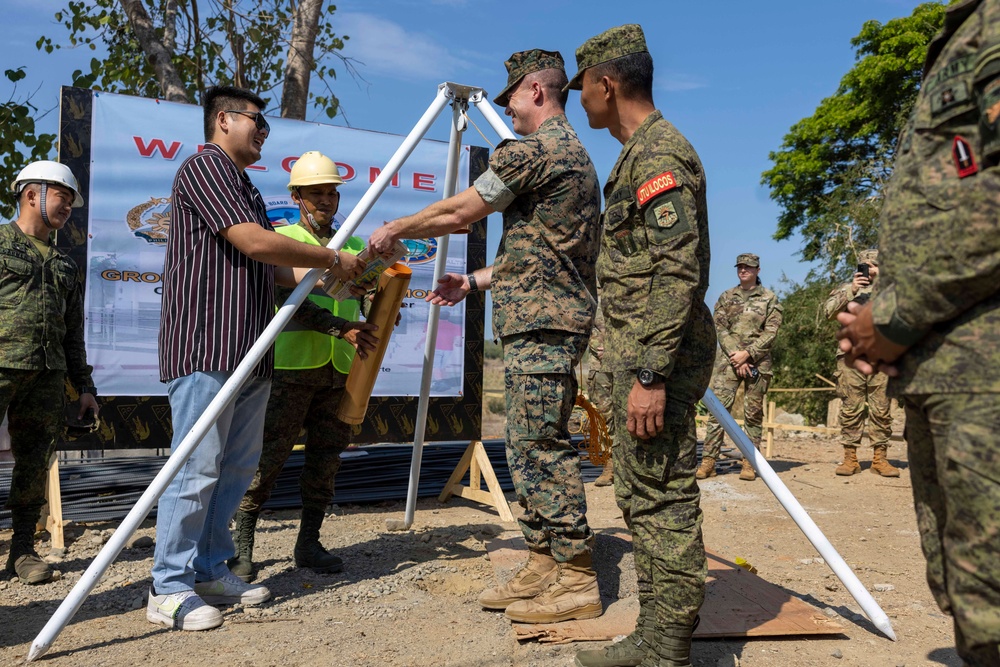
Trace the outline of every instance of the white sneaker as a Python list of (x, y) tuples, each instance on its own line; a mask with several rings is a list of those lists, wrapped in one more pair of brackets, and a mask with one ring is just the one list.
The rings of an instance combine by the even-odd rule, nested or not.
[(271, 593), (265, 586), (246, 583), (228, 571), (220, 578), (212, 581), (195, 583), (195, 592), (207, 603), (213, 605), (230, 605), (234, 604), (257, 605), (267, 601), (271, 598)]
[(206, 630), (218, 627), (223, 624), (223, 617), (219, 610), (209, 605), (192, 590), (188, 590), (173, 594), (155, 595), (151, 587), (149, 592), (147, 608), (147, 620), (152, 623), (165, 626), (169, 628), (190, 631)]

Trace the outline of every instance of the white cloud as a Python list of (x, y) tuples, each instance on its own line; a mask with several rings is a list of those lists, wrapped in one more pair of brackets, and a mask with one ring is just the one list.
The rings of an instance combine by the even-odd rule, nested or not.
[(654, 77), (654, 88), (668, 92), (680, 92), (704, 88), (708, 87), (709, 83), (695, 76), (681, 74), (671, 73), (663, 77)]
[(408, 80), (419, 79), (440, 80), (455, 79), (457, 75), (468, 70), (469, 66), (465, 60), (455, 55), (426, 35), (410, 32), (397, 23), (370, 14), (358, 13), (346, 13), (338, 16), (338, 32), (350, 36), (343, 52), (345, 56), (351, 57), (364, 64), (360, 69), (362, 76), (373, 74)]

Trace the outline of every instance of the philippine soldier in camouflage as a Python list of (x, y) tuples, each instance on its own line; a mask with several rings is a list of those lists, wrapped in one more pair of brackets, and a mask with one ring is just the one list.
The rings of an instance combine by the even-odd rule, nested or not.
[(647, 667), (690, 667), (691, 637), (703, 599), (706, 563), (701, 527), (700, 493), (694, 475), (696, 466), (695, 407), (709, 383), (717, 340), (711, 315), (704, 302), (709, 272), (709, 242), (705, 175), (699, 157), (687, 140), (655, 108), (652, 96), (652, 63), (640, 25), (615, 27), (587, 41), (575, 52), (579, 71), (568, 86), (582, 91), (580, 99), (592, 128), (605, 128), (624, 145), (604, 187), (603, 236), (597, 269), (606, 328), (603, 368), (613, 374), (616, 497), (633, 535), (640, 607), (636, 630), (626, 639), (599, 651), (582, 651), (576, 655), (577, 666), (640, 665)]
[[(589, 365), (587, 387), (589, 399), (605, 421), (609, 435), (614, 433), (614, 423), (612, 407), (612, 386), (611, 375), (602, 369), (602, 360), (604, 352), (604, 320), (602, 310), (598, 307), (588, 348), (589, 354)], [(594, 485), (599, 487), (612, 485), (614, 477), (613, 456), (609, 456), (605, 463), (604, 468), (600, 476), (595, 480)]]
[(930, 44), (918, 99), (896, 149), (896, 160), (880, 219), (881, 283), (869, 304), (840, 315), (842, 347), (863, 371), (879, 364), (892, 364), (888, 391), (904, 405), (912, 486), (930, 587), (941, 609), (954, 617), (957, 650), (965, 663), (974, 667), (1000, 664), (1000, 568), (995, 555), (1000, 549), (1000, 374), (1000, 234), (997, 229), (1000, 164), (1000, 0), (968, 0), (948, 5), (943, 29)]
[[(298, 309), (275, 343), (275, 367), (265, 420), (261, 455), (257, 470), (235, 516), (234, 541), (237, 553), (228, 563), (233, 574), (248, 582), (255, 577), (253, 558), (256, 526), (262, 507), (270, 497), (273, 488), (303, 429), (307, 432), (304, 465), (299, 479), (302, 507), (299, 531), (293, 554), (296, 565), (326, 574), (343, 570), (343, 559), (325, 549), (318, 539), (325, 512), (334, 497), (335, 477), (341, 466), (340, 456), (350, 443), (350, 427), (336, 416), (356, 348), (362, 356), (374, 348), (378, 340), (372, 335), (375, 325), (358, 321), (360, 308), (357, 300), (336, 301), (318, 287)], [(302, 154), (292, 167), (288, 187), (301, 212), (298, 224), (276, 228), (278, 233), (309, 244), (326, 246), (336, 232), (335, 217), (341, 201), (337, 188), (343, 181), (332, 159), (314, 150)], [(357, 254), (364, 246), (362, 238), (350, 237), (341, 254)], [(275, 299), (278, 309), (289, 298), (293, 289), (275, 286)]]
[(384, 254), (397, 239), (434, 237), (461, 229), (493, 212), (503, 212), (503, 229), (494, 265), (467, 275), (446, 274), (427, 301), (452, 306), (473, 290), (493, 289), (493, 328), (504, 348), (508, 432), (507, 454), (523, 514), (519, 520), (529, 551), (529, 559), (509, 582), (486, 591), (478, 599), (486, 609), (504, 609), (508, 618), (521, 622), (541, 623), (597, 617), (604, 611), (590, 554), (594, 539), (585, 516), (586, 507), (577, 452), (568, 437), (568, 423), (577, 388), (574, 371), (591, 332), (596, 305), (595, 259), (598, 251), (600, 192), (595, 168), (564, 113), (566, 76), (561, 54), (537, 49), (513, 54), (505, 64), (508, 74), (507, 85), (493, 101), (504, 108), (521, 140), (501, 142), (491, 156), (488, 170), (467, 190), (415, 214), (389, 222), (374, 233), (368, 243)]
[[(736, 260), (737, 276), (741, 284), (724, 292), (717, 301), (714, 312), (714, 319), (719, 342), (719, 349), (712, 379), (712, 389), (725, 408), (731, 411), (740, 383), (744, 388), (744, 429), (755, 447), (759, 449), (762, 432), (764, 400), (772, 377), (771, 350), (783, 317), (782, 307), (774, 293), (761, 285), (759, 277), (760, 265), (759, 257), (751, 253), (739, 254)], [(723, 434), (722, 428), (714, 416), (709, 415), (701, 465), (695, 475), (699, 479), (716, 476), (715, 465), (720, 456)], [(750, 461), (743, 458), (740, 480), (753, 481), (756, 476)]]
[(8, 416), (14, 466), (6, 506), (11, 512), (13, 535), (5, 569), (28, 585), (51, 580), (52, 569), (34, 550), (34, 533), (45, 498), (45, 486), (49, 463), (64, 425), (65, 375), (80, 393), (80, 419), (91, 409), (95, 417), (99, 411), (84, 342), (84, 319), (82, 286), (75, 263), (53, 245), (52, 233), (66, 226), (74, 207), (84, 206), (77, 179), (67, 167), (54, 161), (32, 162), (21, 171), (10, 188), (18, 201), (18, 217), (14, 222), (0, 226), (0, 413)]
[[(837, 394), (842, 401), (839, 415), (844, 453), (844, 460), (835, 470), (836, 475), (848, 476), (861, 472), (861, 467), (857, 457), (857, 448), (861, 445), (864, 429), (866, 406), (869, 426), (868, 436), (873, 449), (871, 472), (886, 477), (900, 477), (900, 471), (888, 461), (887, 455), (892, 426), (889, 400), (887, 393), (888, 376), (883, 372), (867, 375), (844, 363), (844, 353), (838, 349), (836, 374)], [(839, 313), (844, 312), (851, 301), (862, 303), (869, 299), (878, 281), (878, 250), (868, 249), (858, 253), (858, 262), (868, 267), (868, 277), (859, 271), (854, 274), (852, 281), (839, 286), (832, 291), (825, 304), (825, 312), (828, 319), (834, 319)]]

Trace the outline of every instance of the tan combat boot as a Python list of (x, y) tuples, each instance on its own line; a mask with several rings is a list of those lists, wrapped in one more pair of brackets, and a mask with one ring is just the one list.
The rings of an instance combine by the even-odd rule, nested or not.
[(892, 465), (887, 459), (887, 445), (875, 445), (873, 453), (873, 459), (871, 467), (872, 472), (881, 476), (895, 478), (900, 476), (900, 470)]
[(745, 481), (754, 481), (756, 478), (756, 474), (750, 461), (745, 457), (742, 461), (742, 466), (739, 479)]
[(704, 479), (718, 475), (715, 468), (716, 463), (716, 459), (709, 456), (703, 456), (701, 463), (695, 474), (696, 479)]
[(596, 618), (602, 614), (603, 610), (596, 573), (592, 566), (591, 556), (588, 552), (558, 566), (558, 579), (542, 593), (534, 598), (521, 600), (512, 603), (506, 608), (505, 615), (512, 621), (527, 623), (549, 623)]
[(861, 472), (861, 468), (857, 458), (857, 448), (854, 446), (844, 446), (844, 459), (842, 464), (838, 466), (835, 470), (836, 475), (841, 476), (849, 476)]
[(608, 486), (613, 484), (613, 459), (609, 456), (604, 465), (603, 473), (594, 481), (594, 486), (601, 487)]
[(559, 568), (550, 551), (529, 550), (529, 558), (519, 571), (505, 584), (484, 591), (479, 598), (480, 605), (487, 609), (503, 610), (516, 601), (532, 598), (540, 594), (556, 581), (559, 575)]

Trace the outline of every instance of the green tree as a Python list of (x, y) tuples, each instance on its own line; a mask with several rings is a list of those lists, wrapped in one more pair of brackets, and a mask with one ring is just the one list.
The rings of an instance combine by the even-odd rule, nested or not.
[(0, 127), (4, 128), (0, 135), (0, 183), (4, 189), (0, 199), (0, 219), (13, 220), (16, 213), (16, 203), (13, 196), (7, 188), (24, 165), (34, 160), (45, 159), (51, 154), (56, 135), (46, 133), (36, 134), (36, 117), (40, 111), (31, 101), (31, 94), (22, 99), (18, 98), (17, 83), (25, 78), (24, 66), (16, 69), (5, 69), (4, 76), (15, 85), (9, 100), (0, 104)]
[(856, 262), (856, 251), (874, 245), (877, 239), (877, 220), (881, 205), (882, 188), (891, 171), (897, 137), (914, 103), (929, 42), (943, 24), (945, 6), (937, 1), (919, 5), (910, 16), (885, 22), (867, 21), (851, 43), (856, 51), (856, 65), (843, 77), (835, 94), (823, 100), (812, 115), (796, 123), (784, 138), (781, 148), (769, 155), (774, 167), (762, 174), (762, 180), (781, 209), (774, 239), (788, 239), (798, 230), (805, 239), (801, 254), (806, 261), (822, 260), (830, 276), (843, 274)]
[[(823, 386), (817, 375), (832, 380), (836, 365), (836, 322), (826, 319), (824, 309), (825, 300), (837, 282), (811, 276), (802, 283), (794, 283), (783, 278), (784, 286), (779, 296), (784, 308), (784, 316), (780, 332), (775, 341), (772, 352), (776, 386), (797, 388)], [(832, 392), (790, 392), (772, 394), (772, 400), (788, 411), (802, 414), (812, 424), (825, 421), (827, 402), (834, 397)]]

